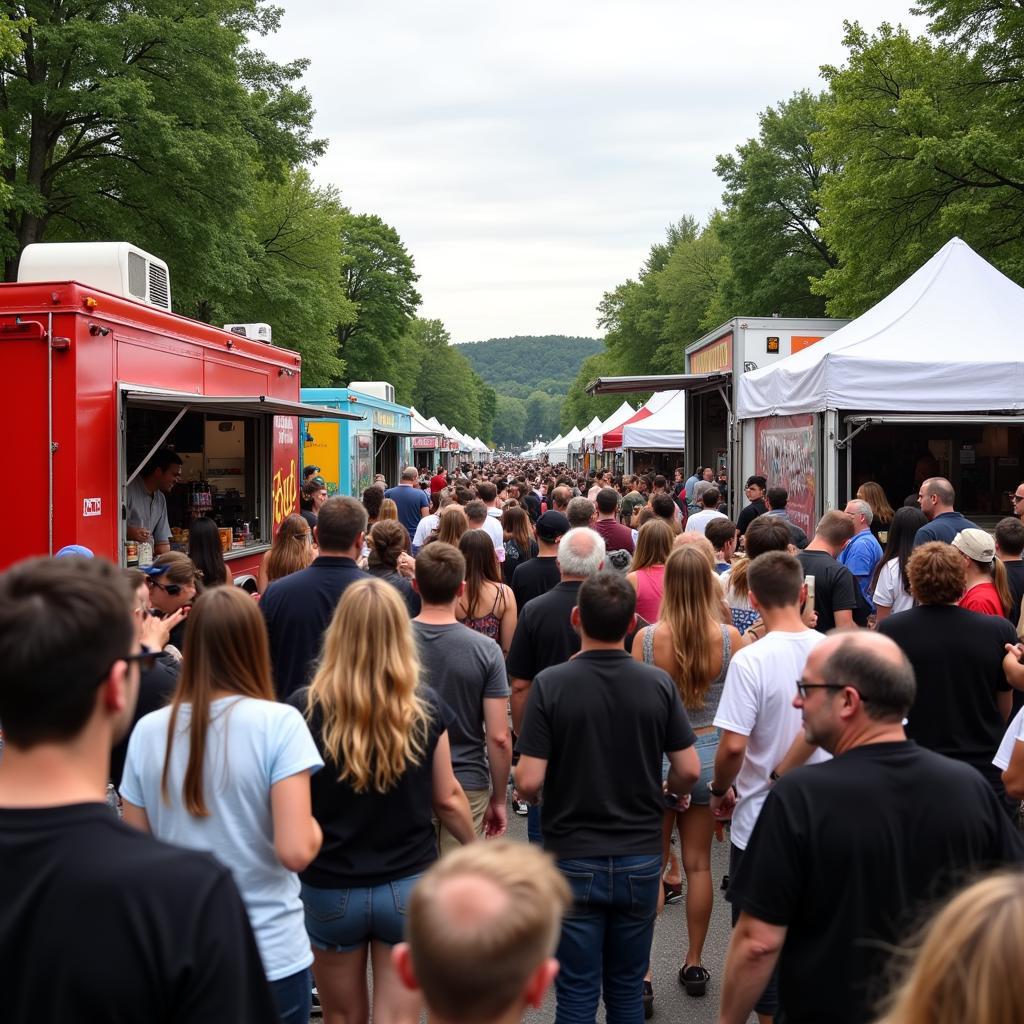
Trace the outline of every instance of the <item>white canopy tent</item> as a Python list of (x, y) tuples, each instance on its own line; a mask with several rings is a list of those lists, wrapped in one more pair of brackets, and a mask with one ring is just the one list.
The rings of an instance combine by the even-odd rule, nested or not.
[(584, 443), (598, 452), (602, 451), (602, 439), (604, 434), (619, 427), (634, 416), (636, 411), (629, 403), (624, 401), (613, 413), (592, 430), (588, 427), (584, 437)]
[(565, 462), (568, 457), (568, 451), (570, 444), (578, 450), (581, 434), (579, 428), (574, 426), (570, 432), (546, 447), (545, 451), (552, 463)]
[(595, 416), (589, 424), (581, 430), (581, 445), (592, 445), (595, 435), (599, 433), (603, 425), (599, 417)]
[(640, 449), (648, 451), (682, 451), (684, 447), (684, 414), (686, 395), (684, 391), (665, 393), (668, 397), (658, 410), (650, 416), (633, 423), (627, 423), (623, 428), (622, 448), (627, 449)]
[(1024, 409), (1024, 348), (1021, 344), (1024, 319), (1024, 291), (957, 238), (953, 239), (922, 267), (877, 305), (827, 338), (764, 369), (743, 374), (739, 380), (735, 412), (740, 419), (836, 410), (882, 411), (910, 413)]

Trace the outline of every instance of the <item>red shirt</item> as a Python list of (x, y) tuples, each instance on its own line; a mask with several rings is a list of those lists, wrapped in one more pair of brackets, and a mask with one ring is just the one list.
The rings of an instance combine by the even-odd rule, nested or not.
[(998, 593), (993, 583), (984, 582), (969, 589), (958, 603), (959, 607), (989, 615), (1004, 617), (1004, 613)]
[(635, 551), (631, 530), (612, 519), (600, 519), (595, 523), (593, 528), (605, 539), (606, 551), (625, 550), (631, 554)]
[(432, 477), (429, 484), (429, 489), (431, 493), (435, 493), (444, 489), (447, 485), (447, 479), (445, 474), (441, 473)]

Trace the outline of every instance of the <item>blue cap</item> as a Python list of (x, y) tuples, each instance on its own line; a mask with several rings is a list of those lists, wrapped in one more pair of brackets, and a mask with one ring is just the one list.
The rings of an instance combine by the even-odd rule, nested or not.
[(94, 552), (86, 546), (75, 544), (63, 546), (53, 557), (58, 558), (72, 556), (78, 556), (92, 559), (94, 556)]
[(151, 564), (143, 567), (139, 567), (143, 573), (150, 577), (157, 577), (166, 573), (171, 566), (168, 564), (159, 565)]

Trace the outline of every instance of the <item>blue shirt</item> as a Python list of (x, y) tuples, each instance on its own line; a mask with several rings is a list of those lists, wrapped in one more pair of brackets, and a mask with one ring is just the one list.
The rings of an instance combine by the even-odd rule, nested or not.
[(268, 979), (272, 982), (299, 972), (312, 963), (297, 875), (280, 864), (274, 846), (270, 790), (277, 782), (299, 773), (318, 770), (324, 765), (303, 716), (293, 707), (266, 700), (234, 696), (212, 701), (203, 766), (203, 789), (209, 817), (193, 817), (183, 805), (182, 789), (189, 756), (191, 704), (180, 705), (169, 762), (168, 801), (162, 798), (161, 785), (171, 708), (164, 708), (143, 717), (130, 736), (121, 793), (127, 802), (145, 809), (153, 836), (179, 846), (210, 852), (231, 871), (246, 907)]
[(422, 516), (421, 510), (429, 507), (430, 501), (426, 493), (416, 486), (400, 485), (385, 491), (385, 497), (394, 501), (397, 507), (399, 520), (406, 529), (411, 539), (415, 535), (417, 527)]
[(874, 608), (868, 588), (876, 565), (881, 560), (883, 552), (879, 543), (869, 529), (856, 534), (840, 553), (837, 560), (848, 568), (855, 577), (866, 601)]
[(977, 525), (956, 511), (940, 513), (919, 529), (915, 535), (914, 547), (933, 541), (952, 542), (956, 534), (966, 529), (978, 529)]

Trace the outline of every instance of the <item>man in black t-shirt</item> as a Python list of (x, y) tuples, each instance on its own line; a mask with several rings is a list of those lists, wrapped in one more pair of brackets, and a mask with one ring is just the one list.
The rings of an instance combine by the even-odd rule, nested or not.
[(634, 661), (624, 650), (625, 635), (635, 627), (635, 591), (619, 573), (601, 572), (580, 584), (571, 624), (581, 635), (581, 651), (573, 661), (541, 671), (530, 692), (520, 743), (521, 759), (515, 775), (521, 796), (534, 803), (543, 791), (542, 819), (545, 849), (553, 853), (573, 892), (574, 908), (564, 921), (557, 956), (562, 968), (556, 980), (556, 1020), (594, 1020), (603, 985), (607, 1019), (618, 1021), (638, 1019), (662, 874), (661, 831), (664, 808), (661, 769), (663, 752), (669, 757), (668, 791), (681, 796), (689, 793), (700, 772), (694, 737), (673, 681), (663, 670)]
[(878, 632), (895, 640), (911, 662), (917, 681), (917, 696), (908, 716), (907, 735), (922, 746), (974, 766), (987, 780), (998, 797), (1005, 798), (1000, 770), (991, 763), (1007, 726), (1012, 700), (1009, 678), (1017, 685), (1024, 685), (1024, 670), (1006, 646), (1016, 644), (1016, 632), (1006, 619), (956, 607), (964, 587), (964, 560), (956, 549), (937, 540), (915, 549), (906, 567), (917, 607), (888, 617), (878, 625)]
[(513, 573), (511, 585), (518, 609), (520, 615), (527, 602), (549, 591), (561, 581), (557, 561), (557, 550), (560, 540), (570, 529), (567, 518), (560, 512), (549, 510), (538, 518), (535, 529), (538, 546), (538, 555), (519, 564)]
[(0, 763), (0, 982), (5, 1024), (31, 1024), (36, 1021), (172, 1022), (251, 1021), (268, 1024), (279, 1020), (243, 904), (228, 869), (208, 854), (173, 847), (123, 825), (105, 802), (111, 746), (128, 728), (137, 697), (139, 665), (150, 657), (141, 652), (131, 614), (132, 591), (119, 570), (103, 559), (66, 558), (58, 562), (43, 558), (21, 563), (0, 577), (0, 712), (6, 743)]
[(745, 495), (749, 503), (740, 511), (737, 521), (738, 530), (741, 536), (745, 533), (750, 524), (759, 516), (764, 514), (768, 509), (764, 499), (767, 487), (767, 481), (764, 476), (756, 475), (748, 478), (745, 487)]
[(814, 608), (817, 615), (816, 630), (826, 634), (834, 628), (848, 628), (854, 626), (854, 611), (857, 607), (857, 581), (848, 568), (837, 561), (838, 554), (853, 536), (854, 523), (844, 512), (833, 510), (824, 514), (817, 524), (815, 535), (806, 548), (796, 554), (805, 574), (815, 577)]
[(720, 1021), (744, 1024), (775, 963), (779, 963), (780, 1010), (788, 1024), (858, 1024), (873, 1019), (878, 996), (883, 995), (891, 949), (902, 942), (921, 914), (972, 874), (1024, 858), (1024, 844), (980, 776), (967, 767), (908, 741), (900, 724), (914, 700), (914, 670), (895, 643), (877, 634), (858, 632), (830, 636), (812, 651), (795, 689), (794, 705), (802, 711), (805, 738), (834, 754), (832, 761), (793, 770), (777, 783), (764, 804), (743, 859), (730, 882), (729, 899), (742, 911), (727, 954)]

